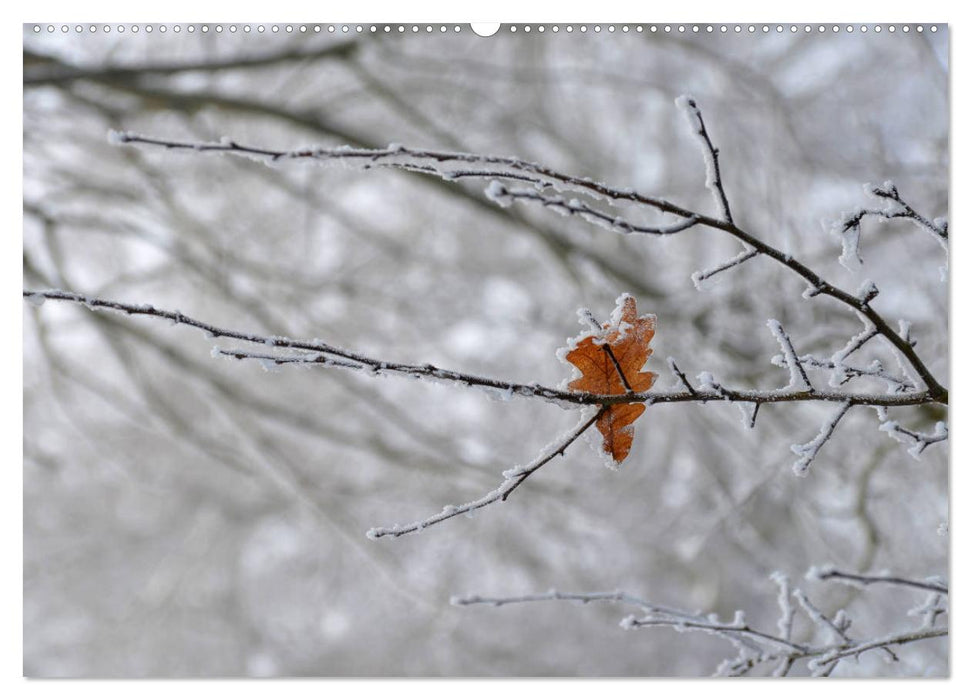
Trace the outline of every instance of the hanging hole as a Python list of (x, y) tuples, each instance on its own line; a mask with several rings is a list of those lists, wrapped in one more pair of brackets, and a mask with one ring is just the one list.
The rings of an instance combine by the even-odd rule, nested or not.
[(471, 26), (472, 31), (478, 36), (483, 37), (489, 37), (497, 33), (501, 27), (500, 23), (472, 23)]

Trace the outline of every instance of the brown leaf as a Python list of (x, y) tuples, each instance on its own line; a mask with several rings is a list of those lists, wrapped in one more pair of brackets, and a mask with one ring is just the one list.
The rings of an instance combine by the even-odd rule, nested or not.
[[(651, 388), (656, 378), (656, 373), (641, 371), (652, 352), (649, 346), (655, 332), (656, 316), (648, 314), (638, 318), (635, 297), (625, 294), (620, 297), (610, 321), (603, 324), (600, 332), (588, 332), (570, 340), (566, 353), (561, 356), (580, 370), (582, 376), (568, 383), (568, 389), (606, 395), (621, 395), (629, 391), (644, 392)], [(643, 403), (628, 403), (608, 406), (596, 423), (603, 438), (603, 452), (617, 465), (628, 456), (633, 440), (633, 422), (646, 410)]]

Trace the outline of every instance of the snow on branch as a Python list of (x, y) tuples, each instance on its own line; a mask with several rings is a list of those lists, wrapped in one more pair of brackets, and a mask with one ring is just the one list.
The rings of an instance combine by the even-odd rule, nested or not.
[(535, 460), (527, 465), (513, 468), (502, 473), (504, 480), (497, 488), (480, 498), (460, 506), (446, 505), (440, 513), (405, 525), (395, 525), (388, 527), (378, 527), (368, 530), (367, 537), (371, 539), (378, 539), (386, 536), (399, 537), (406, 534), (419, 533), (428, 527), (463, 514), (471, 517), (476, 510), (497, 502), (504, 502), (514, 490), (531, 475), (558, 455), (562, 456), (567, 448), (581, 435), (595, 423), (607, 409), (603, 408), (590, 417), (582, 421), (570, 432), (543, 450)]
[(495, 179), (485, 190), (485, 195), (503, 207), (510, 206), (514, 201), (519, 200), (536, 202), (549, 209), (564, 216), (577, 216), (589, 222), (617, 233), (626, 234), (645, 234), (661, 236), (677, 234), (698, 224), (699, 218), (695, 216), (689, 216), (667, 227), (656, 227), (634, 224), (618, 216), (613, 216), (595, 208), (576, 198), (568, 200), (558, 195), (551, 195), (529, 188), (510, 188)]
[(783, 639), (790, 640), (792, 635), (792, 630), (795, 611), (791, 603), (791, 594), (789, 578), (781, 572), (777, 571), (771, 574), (770, 577), (777, 585), (779, 589), (777, 601), (780, 609), (780, 616), (778, 620), (777, 625), (780, 634)]
[(215, 348), (211, 354), (233, 359), (258, 361), (262, 366), (308, 364), (360, 371), (376, 376), (386, 374), (481, 389), (491, 397), (502, 400), (518, 397), (550, 401), (564, 407), (603, 406), (624, 403), (668, 403), (703, 402), (718, 400), (758, 403), (782, 403), (816, 401), (872, 406), (905, 406), (935, 403), (936, 399), (927, 391), (889, 395), (868, 393), (761, 391), (717, 387), (704, 390), (661, 392), (650, 391), (608, 395), (562, 390), (533, 383), (525, 384), (440, 368), (430, 364), (411, 364), (377, 359), (355, 351), (344, 349), (317, 339), (301, 340), (281, 336), (263, 335), (222, 328), (175, 311), (169, 311), (146, 304), (129, 304), (61, 290), (23, 291), (23, 298), (35, 306), (40, 299), (73, 302), (94, 311), (112, 311), (132, 316), (142, 315), (168, 320), (174, 325), (183, 325), (199, 329), (209, 338), (227, 338), (255, 344), (265, 348), (277, 348), (298, 352), (294, 354), (275, 354), (265, 349), (257, 352), (240, 349)]
[(801, 391), (813, 392), (814, 390), (806, 372), (792, 344), (791, 340), (780, 322), (774, 319), (767, 320), (767, 325), (781, 347), (784, 355), (785, 363), (789, 370), (790, 376), (789, 382), (785, 388)]
[[(731, 621), (721, 620), (714, 614), (703, 615), (656, 604), (622, 591), (609, 592), (569, 593), (552, 590), (546, 593), (500, 597), (469, 595), (452, 597), (451, 604), (458, 606), (486, 605), (496, 607), (552, 601), (568, 601), (584, 604), (597, 602), (614, 603), (640, 609), (641, 615), (628, 615), (621, 620), (620, 626), (627, 630), (663, 627), (680, 632), (702, 632), (724, 639), (736, 649), (738, 655), (720, 662), (715, 675), (744, 676), (760, 671), (778, 676), (787, 676), (797, 662), (804, 662), (806, 670), (814, 675), (830, 675), (843, 659), (856, 658), (869, 651), (882, 651), (891, 663), (900, 661), (893, 648), (925, 640), (948, 636), (948, 626), (929, 626), (858, 640), (846, 634), (852, 620), (841, 610), (830, 618), (801, 590), (790, 591), (788, 577), (776, 571), (770, 578), (778, 584), (781, 615), (776, 633), (748, 625), (744, 611), (736, 611)], [(809, 642), (798, 643), (791, 639), (793, 624), (797, 611), (805, 617), (812, 629)], [(935, 617), (947, 612), (945, 603), (924, 604), (921, 613), (932, 610)], [(818, 636), (828, 640), (822, 643), (811, 643)], [(791, 605), (790, 596), (798, 602), (798, 607)]]
[[(615, 232), (669, 235), (699, 226), (718, 229), (736, 238), (745, 246), (743, 253), (719, 268), (699, 273), (702, 277), (726, 270), (758, 255), (769, 257), (785, 266), (808, 283), (806, 298), (828, 295), (863, 315), (908, 361), (936, 401), (947, 404), (948, 390), (940, 384), (915, 351), (865, 299), (827, 282), (808, 266), (734, 224), (721, 179), (717, 149), (712, 144), (696, 101), (686, 97), (677, 100), (703, 145), (708, 175), (707, 182), (722, 210), (721, 218), (704, 215), (673, 203), (628, 189), (617, 189), (592, 179), (565, 174), (538, 164), (510, 157), (436, 151), (393, 145), (380, 149), (314, 147), (288, 151), (243, 145), (229, 138), (216, 142), (182, 142), (139, 135), (131, 132), (109, 132), (109, 142), (196, 153), (219, 153), (246, 157), (270, 164), (291, 161), (304, 161), (346, 164), (366, 169), (387, 168), (425, 174), (449, 181), (473, 179), (490, 181), (486, 193), (501, 206), (507, 206), (516, 200), (531, 201), (569, 216), (578, 216)], [(679, 221), (667, 227), (641, 226), (595, 208), (584, 202), (559, 196), (566, 192), (578, 193), (610, 204), (629, 203), (679, 217)], [(532, 188), (510, 188), (500, 181), (530, 184)], [(546, 189), (552, 189), (558, 194), (550, 195)]]
[(880, 185), (865, 184), (864, 189), (865, 193), (883, 200), (888, 204), (882, 209), (868, 209), (864, 208), (845, 214), (839, 223), (839, 232), (846, 232), (855, 229), (858, 234), (863, 218), (872, 217), (884, 220), (901, 219), (907, 219), (933, 236), (945, 251), (948, 249), (948, 221), (944, 216), (931, 221), (917, 212), (901, 198), (897, 189), (893, 182), (888, 181)]
[(948, 425), (944, 421), (937, 422), (933, 433), (924, 433), (903, 427), (896, 421), (890, 419), (886, 408), (875, 407), (881, 422), (879, 430), (886, 433), (898, 442), (910, 445), (908, 452), (914, 459), (918, 460), (927, 447), (933, 444), (945, 441), (949, 438)]
[(692, 395), (697, 395), (696, 391), (689, 381), (686, 376), (678, 366), (673, 357), (668, 357), (667, 362), (670, 370), (676, 376), (683, 387)]
[[(842, 238), (843, 251), (839, 259), (840, 263), (852, 271), (858, 270), (862, 260), (859, 251), (862, 222), (867, 216), (883, 220), (904, 219), (912, 221), (916, 227), (926, 231), (938, 242), (947, 256), (949, 251), (948, 222), (946, 217), (941, 217), (931, 220), (920, 214), (901, 198), (894, 182), (888, 181), (880, 185), (864, 184), (864, 193), (885, 201), (886, 205), (883, 209), (863, 208), (845, 213), (832, 227), (832, 232)], [(941, 269), (941, 281), (946, 280), (947, 262)]]
[(858, 587), (864, 587), (876, 584), (884, 584), (915, 588), (939, 593), (948, 594), (948, 586), (941, 582), (940, 577), (933, 577), (923, 580), (916, 580), (898, 576), (888, 575), (868, 575), (848, 573), (832, 567), (813, 567), (807, 574), (807, 578), (823, 581), (834, 580)]
[(808, 443), (791, 445), (791, 450), (800, 457), (793, 465), (793, 471), (798, 476), (805, 476), (821, 448), (832, 436), (838, 423), (851, 408), (851, 404), (845, 402), (833, 417), (823, 425), (815, 438)]
[(948, 440), (948, 428), (945, 422), (937, 422), (933, 433), (923, 433), (902, 427), (895, 421), (887, 421), (881, 424), (880, 429), (899, 442), (912, 444), (907, 452), (917, 460), (929, 445)]
[(251, 158), (270, 165), (288, 161), (313, 161), (345, 164), (363, 169), (384, 168), (422, 173), (448, 181), (457, 181), (465, 179), (504, 180), (529, 183), (539, 190), (551, 188), (558, 192), (575, 192), (611, 202), (627, 202), (642, 205), (687, 219), (695, 217), (700, 221), (706, 218), (670, 202), (633, 191), (613, 188), (594, 180), (561, 173), (542, 165), (511, 157), (417, 149), (394, 144), (382, 149), (367, 149), (344, 146), (333, 148), (316, 147), (293, 150), (282, 150), (244, 145), (228, 138), (215, 142), (182, 142), (145, 136), (130, 132), (111, 131), (108, 136), (109, 142), (118, 145), (131, 145), (187, 152), (228, 154)]
[(711, 191), (716, 203), (720, 207), (724, 220), (731, 224), (733, 220), (728, 200), (722, 182), (718, 157), (720, 152), (714, 145), (707, 131), (701, 112), (693, 98), (685, 94), (676, 99), (675, 103), (682, 111), (692, 130), (698, 137), (702, 144), (706, 167), (706, 187)]
[(701, 290), (702, 283), (722, 272), (737, 266), (757, 256), (760, 252), (751, 248), (747, 248), (727, 261), (712, 268), (692, 273), (691, 278), (696, 288)]

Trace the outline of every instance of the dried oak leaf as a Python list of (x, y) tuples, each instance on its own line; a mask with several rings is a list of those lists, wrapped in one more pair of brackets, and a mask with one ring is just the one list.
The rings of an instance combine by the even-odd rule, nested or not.
[[(603, 323), (601, 329), (584, 333), (568, 341), (568, 347), (561, 351), (560, 357), (575, 366), (582, 375), (567, 384), (568, 389), (606, 395), (621, 395), (629, 391), (644, 392), (652, 388), (657, 374), (641, 370), (652, 352), (649, 346), (655, 332), (656, 316), (649, 314), (638, 317), (635, 298), (627, 293), (617, 299), (617, 305), (609, 322)], [(617, 466), (628, 456), (633, 442), (633, 422), (646, 410), (643, 403), (610, 404), (597, 421), (597, 428), (603, 437), (602, 451), (612, 466)]]

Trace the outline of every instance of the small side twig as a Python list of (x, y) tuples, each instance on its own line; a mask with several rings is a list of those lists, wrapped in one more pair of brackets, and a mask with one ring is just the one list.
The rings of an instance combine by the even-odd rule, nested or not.
[[(605, 593), (562, 593), (553, 589), (547, 593), (501, 597), (487, 597), (476, 595), (456, 596), (451, 599), (453, 605), (463, 606), (480, 605), (499, 606), (547, 601), (572, 601), (585, 604), (597, 601), (618, 603), (641, 608), (643, 616), (629, 615), (621, 620), (621, 627), (630, 630), (645, 628), (664, 627), (680, 632), (706, 632), (728, 641), (740, 652), (735, 659), (726, 659), (719, 664), (716, 675), (746, 676), (760, 667), (770, 669), (773, 676), (786, 676), (798, 661), (808, 662), (808, 669), (814, 676), (827, 676), (833, 673), (840, 661), (847, 658), (856, 658), (869, 651), (882, 651), (892, 663), (900, 660), (892, 648), (948, 635), (948, 627), (934, 625), (939, 616), (947, 612), (945, 603), (930, 601), (909, 613), (922, 615), (925, 625), (920, 628), (862, 640), (854, 639), (846, 633), (851, 621), (841, 609), (832, 619), (822, 612), (800, 590), (790, 590), (788, 577), (777, 571), (771, 577), (779, 587), (778, 600), (781, 612), (778, 624), (778, 634), (748, 625), (743, 611), (737, 611), (731, 621), (720, 620), (715, 614), (705, 615), (656, 605), (645, 600), (620, 591)], [(792, 642), (793, 621), (797, 608), (791, 603), (791, 597), (796, 599), (799, 608), (815, 629), (827, 632), (829, 640), (819, 644)]]
[(507, 207), (517, 200), (534, 202), (564, 216), (577, 216), (619, 234), (645, 234), (659, 236), (675, 235), (698, 224), (699, 218), (695, 216), (689, 216), (669, 226), (649, 226), (632, 223), (619, 216), (615, 216), (595, 208), (577, 198), (569, 199), (553, 194), (546, 194), (533, 188), (511, 188), (494, 179), (485, 190), (486, 196), (501, 206)]
[(831, 568), (811, 570), (811, 577), (820, 580), (827, 580), (832, 579), (858, 585), (888, 584), (915, 588), (939, 593), (948, 594), (948, 587), (942, 583), (909, 579), (903, 577), (886, 575), (865, 575), (849, 573)]
[(700, 290), (703, 282), (715, 276), (720, 273), (737, 266), (759, 255), (759, 251), (746, 247), (747, 248), (727, 261), (712, 268), (692, 273), (691, 278), (695, 286)]
[(667, 362), (672, 373), (674, 373), (686, 390), (693, 396), (697, 395), (697, 392), (691, 384), (684, 373), (680, 370), (673, 357), (668, 357)]
[(782, 349), (790, 374), (790, 380), (785, 389), (796, 389), (813, 392), (814, 388), (794, 348), (791, 340), (779, 321), (771, 319), (766, 323)]
[(945, 441), (949, 438), (949, 430), (947, 424), (942, 421), (936, 423), (934, 433), (925, 433), (909, 429), (902, 426), (896, 421), (890, 420), (885, 409), (878, 409), (878, 415), (882, 421), (879, 430), (886, 433), (898, 442), (911, 445), (908, 449), (908, 453), (915, 459), (919, 460), (921, 455), (930, 445)]
[[(627, 394), (633, 394), (634, 390), (629, 383), (623, 371), (622, 367), (609, 343), (604, 341), (601, 346), (613, 365)], [(582, 309), (580, 312), (583, 318), (593, 324), (596, 330), (603, 332), (603, 326), (598, 322), (589, 309)]]
[(859, 227), (864, 218), (870, 216), (886, 220), (902, 218), (911, 220), (916, 225), (932, 234), (946, 250), (949, 236), (947, 220), (942, 218), (932, 221), (920, 214), (902, 199), (894, 183), (888, 181), (879, 186), (869, 185), (865, 187), (867, 193), (889, 202), (890, 206), (885, 209), (861, 209), (844, 216), (840, 223), (843, 232)]
[(791, 450), (800, 457), (793, 465), (793, 471), (798, 476), (805, 476), (822, 446), (828, 441), (834, 432), (838, 423), (849, 410), (851, 405), (845, 402), (840, 408), (836, 414), (821, 427), (820, 431), (814, 439), (808, 443), (791, 445)]
[(730, 224), (734, 223), (726, 193), (722, 182), (718, 157), (720, 152), (714, 145), (708, 133), (700, 110), (695, 100), (689, 96), (681, 96), (676, 101), (677, 106), (682, 109), (693, 130), (698, 136), (704, 147), (707, 177), (706, 186), (711, 190), (716, 202), (720, 207), (724, 220)]

